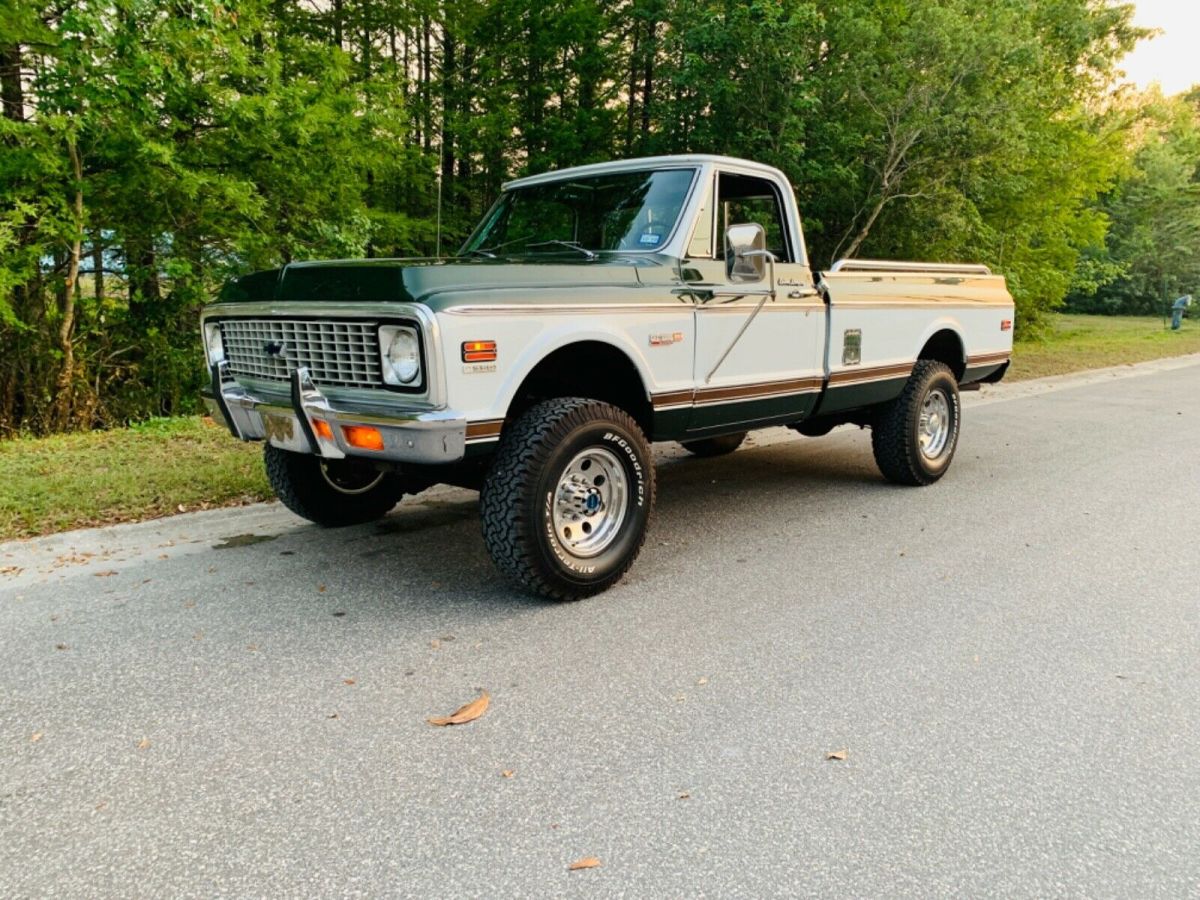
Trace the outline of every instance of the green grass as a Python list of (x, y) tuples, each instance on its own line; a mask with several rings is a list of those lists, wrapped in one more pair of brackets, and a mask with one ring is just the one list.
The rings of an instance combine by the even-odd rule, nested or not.
[(270, 496), (261, 461), (261, 445), (236, 442), (226, 430), (203, 418), (159, 419), (119, 430), (0, 441), (0, 541), (83, 527), (154, 518), (178, 512), (244, 504)]
[[(0, 541), (82, 527), (155, 518), (177, 512), (243, 504), (270, 497), (261, 462), (261, 445), (240, 443), (211, 421), (193, 417), (155, 420), (138, 426), (113, 431), (0, 441)], [(1018, 342), (1008, 380), (1018, 380), (1200, 352), (1200, 321), (1186, 320), (1182, 332), (1170, 333), (1157, 318), (1061, 315), (1043, 339)]]
[(1122, 316), (1057, 315), (1045, 338), (1018, 342), (1014, 348), (1013, 361), (1005, 380), (1024, 380), (1077, 371), (1139, 362), (1200, 352), (1200, 321), (1185, 318), (1181, 331), (1175, 333), (1165, 329), (1161, 318)]

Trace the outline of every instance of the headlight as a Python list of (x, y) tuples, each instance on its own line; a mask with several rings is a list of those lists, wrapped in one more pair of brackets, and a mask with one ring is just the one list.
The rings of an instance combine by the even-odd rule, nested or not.
[(413, 328), (401, 326), (382, 326), (379, 331), (380, 347), (384, 379), (386, 383), (394, 385), (409, 385), (416, 381), (421, 372), (420, 346), (417, 333)]
[(222, 335), (219, 324), (215, 322), (205, 323), (203, 331), (209, 366), (222, 362), (225, 358)]

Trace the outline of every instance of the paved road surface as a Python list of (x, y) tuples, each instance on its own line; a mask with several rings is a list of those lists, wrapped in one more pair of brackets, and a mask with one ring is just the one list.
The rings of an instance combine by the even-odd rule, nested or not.
[[(0, 895), (540, 897), (997, 896), (1197, 896), (1200, 879), (1200, 365), (1077, 383), (1048, 393), (1029, 387), (972, 399), (951, 475), (929, 490), (890, 488), (873, 469), (867, 433), (844, 429), (820, 440), (771, 437), (724, 460), (664, 460), (653, 536), (629, 579), (601, 599), (553, 606), (519, 596), (496, 578), (481, 543), (472, 495), (448, 490), (399, 510), (382, 524), (328, 533), (269, 506), (0, 548), (0, 566), (23, 566), (0, 584)], [(492, 693), (489, 713), (470, 726), (437, 730), (424, 721), (468, 701), (479, 687)], [(568, 873), (572, 860), (596, 855), (601, 868)]]

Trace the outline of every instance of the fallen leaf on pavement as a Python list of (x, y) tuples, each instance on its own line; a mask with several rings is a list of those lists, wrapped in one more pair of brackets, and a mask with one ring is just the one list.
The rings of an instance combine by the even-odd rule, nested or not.
[(440, 649), (441, 644), (438, 639), (432, 639), (430, 642), (430, 647), (435, 650)]
[(482, 691), (479, 697), (467, 704), (461, 707), (449, 716), (443, 717), (433, 717), (426, 720), (431, 724), (437, 726), (465, 724), (475, 720), (482, 716), (488, 707), (490, 700), (490, 696), (486, 691)]
[(59, 643), (54, 646), (56, 650), (64, 651), (69, 649), (68, 645), (64, 643)]
[(842, 749), (826, 753), (826, 760), (837, 760), (839, 761), (846, 760), (848, 756), (848, 749)]
[(595, 857), (584, 857), (572, 863), (567, 867), (570, 871), (600, 867), (601, 861)]
[(186, 511), (186, 508), (184, 504), (178, 504), (177, 507), (177, 512), (182, 513)]
[(109, 577), (117, 575), (119, 573), (115, 570), (104, 570), (97, 572), (93, 573), (93, 577)]
[(21, 566), (12, 565), (0, 567), (0, 575), (18, 575), (22, 570)]
[(678, 795), (678, 800), (685, 800), (690, 798), (690, 792), (684, 792)]
[(142, 750), (150, 749), (151, 743), (148, 738), (144, 738), (139, 741), (137, 745), (137, 749)]
[(507, 778), (512, 778), (515, 774), (515, 770), (505, 770), (501, 772), (502, 777)]
[(697, 685), (704, 685), (708, 683), (709, 679), (706, 677), (702, 677), (697, 680)]
[(319, 584), (318, 587), (318, 592), (323, 593), (325, 592), (327, 588), (325, 584)]
[(30, 739), (31, 743), (35, 743), (41, 740), (45, 733), (39, 731), (32, 734)]
[(347, 678), (342, 680), (345, 685), (352, 686), (356, 684), (356, 679), (352, 678)]

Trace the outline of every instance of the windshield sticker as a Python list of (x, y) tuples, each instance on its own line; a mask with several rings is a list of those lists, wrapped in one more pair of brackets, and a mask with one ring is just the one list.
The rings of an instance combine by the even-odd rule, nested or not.
[(661, 236), (653, 233), (643, 233), (639, 239), (639, 243), (646, 245), (655, 246), (661, 241)]

